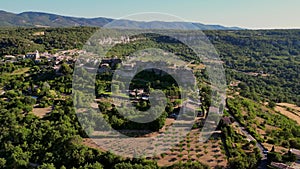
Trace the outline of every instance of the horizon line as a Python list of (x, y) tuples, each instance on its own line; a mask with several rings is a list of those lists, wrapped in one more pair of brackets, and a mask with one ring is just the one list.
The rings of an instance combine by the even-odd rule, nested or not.
[[(179, 22), (192, 23), (196, 23), (203, 24), (209, 26), (223, 26), (229, 28), (239, 28), (242, 30), (296, 30), (300, 29), (300, 27), (256, 27), (250, 27), (238, 26), (226, 25), (218, 23), (205, 23), (200, 21), (186, 20), (149, 20), (129, 19), (124, 19), (123, 20), (127, 20), (141, 22)], [(23, 11), (21, 12), (9, 11), (2, 9), (0, 9), (0, 11), (1, 11), (14, 14), (17, 15), (24, 13), (30, 13), (28, 12), (36, 13), (40, 13), (47, 14), (56, 15), (64, 17), (71, 17), (83, 19), (91, 19), (102, 18), (116, 20), (122, 20), (122, 19), (121, 17), (117, 18), (118, 17), (102, 16), (82, 16), (67, 14), (58, 13), (43, 11), (33, 10)]]

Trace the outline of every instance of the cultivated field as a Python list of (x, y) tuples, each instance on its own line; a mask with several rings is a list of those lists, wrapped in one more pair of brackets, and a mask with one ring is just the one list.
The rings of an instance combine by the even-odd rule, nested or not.
[[(192, 129), (184, 139), (174, 138), (174, 134), (170, 135), (169, 139), (164, 139), (160, 140), (157, 136), (162, 133), (166, 133), (167, 135), (169, 126), (174, 122), (174, 119), (168, 118), (164, 127), (160, 131), (156, 132), (149, 133), (135, 138), (121, 138), (117, 140), (112, 140), (113, 134), (109, 133), (104, 133), (94, 132), (93, 135), (97, 136), (92, 139), (84, 139), (83, 144), (92, 148), (96, 148), (102, 151), (109, 151), (114, 152), (120, 154), (128, 152), (134, 152), (138, 153), (145, 152), (149, 152), (153, 150), (154, 157), (148, 157), (148, 159), (152, 159), (156, 160), (159, 166), (169, 166), (175, 163), (181, 162), (194, 161), (198, 161), (209, 166), (213, 168), (217, 166), (227, 167), (227, 159), (225, 153), (221, 149), (222, 142), (220, 132), (215, 132), (208, 141), (204, 142), (200, 141), (200, 133), (199, 129)], [(171, 148), (169, 143), (175, 140), (177, 141), (182, 140), (176, 145)], [(160, 151), (164, 153), (159, 153), (155, 151), (166, 148), (166, 151)], [(119, 131), (127, 134), (137, 134), (139, 133), (126, 133), (127, 131)], [(104, 145), (110, 145), (111, 149), (106, 149)], [(130, 132), (139, 132), (137, 131), (127, 130)], [(143, 131), (146, 133), (148, 131)], [(152, 137), (154, 139), (151, 141)]]
[(189, 134), (180, 144), (157, 157), (157, 159), (158, 165), (163, 166), (168, 166), (181, 161), (181, 162), (194, 161), (198, 161), (209, 166), (213, 168), (217, 166), (221, 166), (223, 167), (227, 166), (227, 160), (225, 155), (222, 151), (220, 147), (222, 143), (220, 139), (220, 134), (213, 134), (211, 138), (207, 142), (203, 142), (205, 143), (199, 141), (199, 136), (200, 132), (196, 129), (197, 130), (192, 130)]
[(300, 107), (297, 106), (293, 104), (285, 103), (278, 103), (276, 107), (275, 106), (275, 110), (288, 117), (293, 120), (295, 120), (300, 126)]

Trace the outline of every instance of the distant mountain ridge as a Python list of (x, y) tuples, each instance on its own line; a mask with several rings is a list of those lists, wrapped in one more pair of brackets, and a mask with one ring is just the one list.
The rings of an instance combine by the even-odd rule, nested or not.
[[(114, 19), (101, 17), (93, 18), (85, 18), (65, 16), (58, 15), (54, 14), (39, 12), (25, 12), (18, 14), (13, 13), (0, 10), (0, 27), (61, 27), (82, 26), (86, 26), (101, 27), (115, 20)], [(118, 23), (126, 26), (143, 29), (164, 28), (185, 29), (189, 29), (212, 30), (238, 30), (243, 29), (236, 27), (227, 27), (220, 25), (208, 25), (200, 23), (184, 22), (169, 22), (155, 21), (147, 22), (127, 20), (119, 20)]]

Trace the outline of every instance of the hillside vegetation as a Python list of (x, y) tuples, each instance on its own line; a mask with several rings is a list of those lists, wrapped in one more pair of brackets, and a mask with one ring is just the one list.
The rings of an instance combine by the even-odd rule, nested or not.
[[(117, 169), (126, 168), (219, 168), (227, 166), (234, 169), (257, 168), (262, 158), (262, 153), (256, 144), (260, 143), (266, 148), (275, 147), (268, 155), (268, 163), (273, 161), (286, 163), (295, 161), (295, 157), (287, 151), (291, 148), (300, 149), (300, 125), (287, 114), (277, 111), (279, 106), (286, 109), (290, 113), (298, 116), (298, 106), (289, 104), (300, 104), (300, 30), (222, 31), (204, 31), (218, 52), (226, 70), (226, 78), (228, 85), (228, 95), (224, 117), (218, 126), (216, 133), (206, 142), (201, 145), (197, 139), (205, 117), (199, 117), (193, 126), (193, 130), (177, 145), (165, 153), (159, 154), (153, 158), (124, 158), (103, 150), (96, 146), (90, 146), (84, 143), (89, 134), (93, 134), (102, 127), (104, 120), (108, 122), (115, 130), (129, 129), (140, 130), (147, 129), (148, 134), (153, 134), (167, 128), (166, 123), (167, 119), (171, 121), (176, 119), (176, 112), (184, 100), (180, 96), (180, 88), (170, 76), (161, 74), (154, 76), (148, 71), (142, 71), (132, 80), (130, 96), (120, 94), (119, 98), (129, 98), (137, 109), (143, 111), (148, 109), (151, 105), (148, 100), (140, 99), (155, 89), (161, 89), (167, 97), (167, 105), (161, 116), (154, 121), (144, 124), (132, 122), (120, 115), (109, 97), (112, 89), (123, 90), (111, 84), (113, 72), (119, 65), (106, 64), (106, 70), (96, 76), (95, 83), (80, 87), (87, 89), (94, 87), (96, 96), (95, 109), (88, 110), (92, 120), (85, 119), (84, 123), (79, 123), (78, 116), (75, 112), (74, 103), (84, 105), (86, 98), (79, 92), (74, 92), (74, 98), (72, 94), (72, 85), (75, 53), (62, 55), (67, 59), (58, 60), (42, 58), (37, 61), (33, 59), (23, 59), (17, 56), (38, 50), (56, 54), (62, 50), (73, 49), (81, 49), (90, 36), (100, 28), (88, 27), (73, 27), (69, 28), (4, 28), (0, 30), (0, 57), (2, 61), (0, 65), (1, 74), (0, 79), (0, 168), (113, 168)], [(199, 84), (199, 93), (202, 98), (202, 105), (197, 111), (205, 115), (211, 103), (212, 88), (208, 85), (205, 67), (183, 43), (154, 34), (142, 34), (143, 40), (128, 44), (116, 45), (107, 55), (121, 58), (141, 49), (152, 47), (167, 50), (190, 62)], [(91, 78), (87, 71), (82, 70), (80, 82)], [(240, 129), (245, 129), (254, 139), (250, 140)], [(131, 118), (138, 116), (135, 111), (127, 111)], [(16, 60), (7, 59), (6, 55), (16, 55)], [(138, 133), (130, 133), (137, 137), (146, 135)], [(96, 107), (102, 111), (103, 115), (98, 114)], [(137, 89), (144, 89), (139, 96)], [(164, 164), (173, 165), (168, 167), (160, 166)], [(80, 115), (84, 116), (85, 108)]]

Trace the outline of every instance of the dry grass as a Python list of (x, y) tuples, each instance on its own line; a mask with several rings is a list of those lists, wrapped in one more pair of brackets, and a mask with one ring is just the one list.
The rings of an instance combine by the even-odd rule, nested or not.
[(295, 121), (300, 125), (300, 107), (297, 106), (292, 104), (284, 103), (278, 103), (276, 107), (275, 106), (275, 110), (286, 116), (291, 119)]
[(194, 70), (200, 70), (205, 69), (206, 66), (203, 64), (191, 64), (189, 65), (188, 66), (188, 67), (193, 69)]
[[(269, 130), (269, 131), (273, 130), (277, 130), (280, 128), (266, 124), (265, 125), (265, 130), (259, 128), (255, 126), (256, 130), (260, 135), (265, 136), (266, 136), (266, 131)], [(257, 123), (261, 123), (260, 124), (264, 122), (266, 120), (260, 117), (256, 117), (255, 120), (259, 122)]]
[(263, 136), (266, 136), (266, 131), (259, 128), (256, 129), (256, 130), (258, 133), (259, 134)]
[(241, 82), (242, 81), (231, 81), (229, 85), (233, 87), (237, 87)]
[[(283, 154), (289, 151), (287, 150), (289, 149), (279, 146), (275, 146), (275, 152), (278, 152)], [(262, 143), (264, 147), (268, 149), (270, 152), (273, 146), (272, 144), (264, 143)]]
[(299, 113), (300, 111), (300, 107), (296, 105), (288, 103), (278, 103), (277, 105), (284, 107), (288, 107), (292, 109), (297, 110)]
[(28, 67), (24, 67), (26, 68), (21, 68), (14, 71), (10, 73), (5, 73), (2, 75), (8, 75), (6, 76), (15, 75), (20, 75), (24, 74), (30, 70), (30, 68)]
[(244, 135), (244, 134), (241, 130), (237, 122), (236, 121), (233, 123), (232, 124), (233, 129), (239, 134), (242, 135)]
[(33, 114), (41, 118), (43, 118), (46, 114), (51, 112), (52, 108), (50, 107), (46, 107), (48, 108), (33, 108)]

